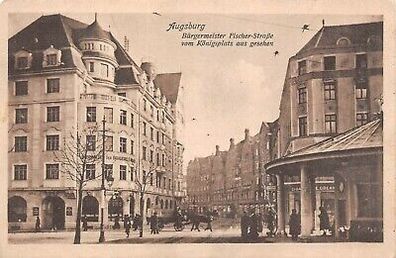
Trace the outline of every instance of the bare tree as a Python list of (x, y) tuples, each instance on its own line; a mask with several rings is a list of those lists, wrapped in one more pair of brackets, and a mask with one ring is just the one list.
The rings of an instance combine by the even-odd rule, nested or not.
[(74, 133), (70, 133), (69, 137), (65, 137), (64, 139), (62, 148), (58, 151), (54, 151), (55, 161), (60, 163), (60, 172), (76, 183), (77, 189), (77, 212), (74, 241), (74, 244), (80, 244), (81, 236), (81, 224), (82, 202), (82, 197), (84, 188), (88, 182), (96, 179), (101, 176), (102, 171), (98, 176), (93, 173), (87, 174), (87, 165), (100, 163), (103, 150), (101, 142), (104, 140), (100, 136), (100, 132), (97, 125), (94, 126), (87, 127), (80, 131), (77, 129), (76, 136)]
[(140, 226), (139, 237), (143, 237), (144, 214), (144, 196), (147, 190), (147, 184), (149, 183), (148, 180), (150, 180), (151, 182), (154, 172), (158, 170), (158, 166), (154, 166), (152, 163), (148, 172), (142, 174), (141, 179), (139, 176), (136, 180), (136, 184), (137, 184), (140, 197), (140, 204), (139, 202), (141, 219)]

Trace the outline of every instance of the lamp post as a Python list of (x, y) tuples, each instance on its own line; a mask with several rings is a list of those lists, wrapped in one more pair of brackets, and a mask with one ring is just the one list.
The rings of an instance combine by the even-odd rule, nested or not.
[[(101, 215), (100, 232), (99, 243), (103, 243), (105, 241), (104, 226), (104, 217), (105, 197), (105, 190), (106, 192), (105, 185), (105, 176), (106, 172), (105, 163), (105, 125), (106, 121), (104, 115), (102, 122), (102, 130), (103, 128), (102, 135), (102, 165), (101, 163), (102, 170), (101, 181), (102, 179), (101, 186)], [(114, 178), (110, 175), (106, 175), (106, 179), (108, 183), (109, 187), (111, 187), (114, 181)]]

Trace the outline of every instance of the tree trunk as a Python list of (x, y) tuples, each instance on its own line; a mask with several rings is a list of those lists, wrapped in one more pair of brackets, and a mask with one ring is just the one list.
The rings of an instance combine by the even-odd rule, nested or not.
[(79, 184), (78, 193), (77, 212), (76, 224), (75, 229), (74, 244), (80, 244), (81, 236), (81, 220), (82, 202), (82, 192), (83, 194), (82, 188), (82, 184)]
[(144, 194), (142, 191), (140, 194), (140, 209), (141, 219), (142, 221), (140, 226), (139, 237), (143, 237), (143, 227), (145, 218), (144, 209)]

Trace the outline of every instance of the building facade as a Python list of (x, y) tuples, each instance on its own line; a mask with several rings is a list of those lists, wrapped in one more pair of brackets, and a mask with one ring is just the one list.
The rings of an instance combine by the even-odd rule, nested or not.
[[(139, 187), (144, 175), (148, 178), (144, 202), (145, 217), (155, 211), (161, 216), (169, 216), (184, 197), (183, 154), (183, 111), (181, 73), (158, 74), (153, 63), (145, 62), (138, 66), (112, 34), (102, 29), (97, 20), (88, 25), (61, 15), (52, 15), (41, 17), (9, 39), (9, 96), (9, 101), (8, 214), (9, 228), (26, 229), (33, 228), (37, 215), (41, 220), (42, 228), (67, 228), (74, 227), (77, 209), (76, 182), (61, 172), (60, 163), (54, 162), (57, 153), (62, 151), (63, 143), (78, 132), (96, 126), (102, 130), (102, 120), (105, 119), (105, 163), (106, 175), (112, 175), (114, 182), (107, 190), (105, 209), (105, 224), (114, 217), (139, 213)], [(82, 212), (94, 226), (98, 226), (102, 167), (99, 160), (96, 164), (89, 164), (88, 173), (93, 179), (84, 187)], [(85, 135), (87, 143), (96, 136)]]
[[(334, 26), (323, 26), (304, 47), (289, 59), (280, 105), (279, 127), (275, 133), (277, 137), (277, 153), (278, 157), (273, 164), (306, 149), (327, 139), (331, 139), (352, 129), (363, 126), (377, 118), (380, 112), (383, 88), (382, 69), (383, 48), (382, 41), (382, 22)], [(336, 213), (341, 205), (346, 210), (357, 205), (348, 201), (348, 206), (338, 203), (337, 194), (337, 177), (340, 175), (334, 172), (340, 168), (336, 165), (333, 169), (326, 167), (327, 163), (323, 162), (323, 167), (318, 165), (309, 167), (310, 173), (303, 169), (292, 170), (292, 165), (276, 168), (272, 165), (267, 166), (272, 172), (276, 171), (278, 182), (278, 211), (280, 228), (284, 228), (284, 224), (292, 209), (299, 211), (302, 217), (309, 218), (305, 225), (304, 234), (319, 229), (318, 210), (321, 205), (328, 210), (332, 225), (339, 225), (340, 220), (351, 226), (351, 221), (357, 217), (345, 211), (343, 217), (337, 219)], [(380, 163), (377, 159), (382, 157), (378, 148), (378, 155), (373, 162), (375, 178), (382, 174)], [(308, 184), (315, 196), (310, 201), (302, 200)], [(360, 178), (347, 176), (341, 173), (342, 180), (358, 182)], [(377, 184), (381, 180), (374, 179), (373, 183)], [(383, 130), (372, 130), (379, 134)], [(356, 194), (348, 198), (358, 198)], [(328, 170), (332, 173), (319, 173)], [(289, 171), (299, 171), (294, 174)]]
[(230, 145), (228, 151), (220, 151), (220, 147), (216, 145), (216, 150), (215, 154), (207, 157), (196, 158), (189, 162), (187, 169), (187, 199), (190, 206), (196, 209), (200, 212), (207, 210), (218, 212), (220, 216), (233, 217), (240, 215), (245, 210), (253, 208), (258, 208), (263, 212), (266, 205), (273, 205), (276, 199), (274, 181), (271, 176), (267, 176), (264, 170), (264, 166), (270, 159), (271, 138), (272, 136), (270, 130), (273, 125), (272, 123), (262, 123), (259, 134), (252, 136), (247, 128), (245, 131), (245, 138), (240, 142), (236, 144), (233, 138), (230, 139)]

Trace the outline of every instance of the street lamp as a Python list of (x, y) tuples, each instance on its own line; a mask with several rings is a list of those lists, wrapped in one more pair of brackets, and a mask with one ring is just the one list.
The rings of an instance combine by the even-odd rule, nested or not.
[(103, 223), (104, 217), (105, 197), (105, 190), (106, 192), (105, 183), (105, 177), (108, 184), (109, 188), (113, 185), (114, 179), (111, 175), (106, 175), (105, 158), (105, 125), (106, 121), (104, 115), (102, 122), (102, 130), (103, 128), (102, 135), (102, 161), (101, 168), (102, 166), (102, 171), (101, 180), (102, 178), (101, 187), (101, 215), (100, 232), (99, 243), (103, 243), (105, 241), (104, 228), (104, 221)]

